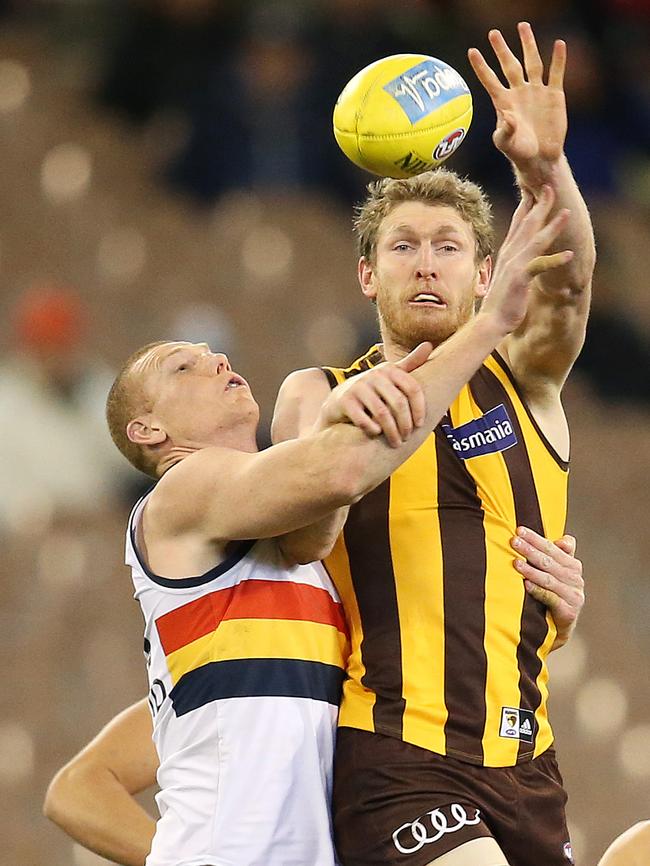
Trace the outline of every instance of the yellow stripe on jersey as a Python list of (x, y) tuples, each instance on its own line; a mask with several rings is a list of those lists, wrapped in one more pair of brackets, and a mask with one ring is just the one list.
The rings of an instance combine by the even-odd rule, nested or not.
[(340, 666), (347, 647), (347, 637), (331, 625), (311, 622), (271, 619), (236, 619), (223, 621), (216, 630), (197, 639), (168, 655), (167, 662), (173, 684), (177, 683), (183, 675), (211, 662), (252, 658), (275, 658), (298, 659)]
[[(444, 700), (445, 676), (445, 635), (442, 618), (443, 605), (442, 562), (439, 522), (431, 507), (436, 498), (436, 453), (430, 439), (392, 476), (389, 519), (390, 537), (399, 609), (405, 611), (401, 626), (402, 666), (407, 669), (419, 668), (419, 676), (404, 681), (403, 695), (405, 702), (403, 721), (403, 736), (406, 741), (417, 743), (426, 741), (431, 749), (439, 752), (445, 749), (444, 729), (447, 718), (447, 711)], [(426, 658), (422, 657), (422, 630), (428, 633)], [(434, 484), (430, 489), (420, 483), (423, 477), (433, 478)]]
[[(342, 540), (327, 565), (340, 593), (352, 631), (352, 652), (339, 723), (399, 737), (416, 745), (486, 766), (509, 766), (542, 753), (553, 740), (546, 709), (548, 676), (545, 660), (555, 637), (555, 627), (544, 609), (527, 594), (513, 563), (515, 556), (509, 542), (521, 522), (554, 539), (562, 535), (566, 513), (567, 468), (548, 445), (527, 410), (502, 359), (495, 353), (460, 392), (447, 416), (415, 454), (383, 484), (351, 509)], [(331, 385), (380, 362), (381, 356), (376, 347), (345, 370), (327, 369)], [(520, 712), (517, 736), (505, 728)]]
[(350, 571), (348, 556), (343, 535), (341, 534), (327, 560), (326, 565), (331, 578), (336, 584), (338, 593), (349, 621), (351, 649), (347, 665), (348, 678), (343, 687), (349, 687), (355, 691), (355, 699), (345, 704), (345, 711), (341, 710), (339, 717), (339, 724), (369, 731), (373, 731), (372, 713), (376, 695), (370, 690), (363, 687), (362, 683), (366, 672), (360, 649), (363, 643), (363, 635), (362, 622), (353, 588), (349, 579)]

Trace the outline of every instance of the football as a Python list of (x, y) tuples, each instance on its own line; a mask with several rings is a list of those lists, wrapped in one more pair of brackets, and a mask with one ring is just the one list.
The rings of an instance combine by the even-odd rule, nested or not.
[(429, 56), (417, 54), (397, 54), (375, 61), (357, 73), (343, 89), (335, 105), (333, 116), (334, 135), (341, 150), (356, 165), (377, 175), (403, 178), (415, 175), (438, 166), (457, 149), (467, 134), (472, 118), (472, 98), (469, 88), (459, 73), (443, 61)]

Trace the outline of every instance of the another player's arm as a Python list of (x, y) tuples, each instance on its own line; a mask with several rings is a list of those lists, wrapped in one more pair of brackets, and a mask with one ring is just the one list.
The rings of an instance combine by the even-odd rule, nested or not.
[(143, 866), (150, 849), (155, 830), (155, 820), (134, 800), (134, 795), (155, 784), (159, 759), (152, 741), (152, 721), (146, 700), (142, 700), (120, 713), (78, 754), (56, 774), (47, 791), (43, 813), (83, 846), (112, 861), (129, 866)]
[[(398, 448), (424, 420), (426, 409), (423, 391), (419, 383), (410, 374), (410, 356), (394, 364), (382, 364), (331, 390), (321, 370), (313, 368), (290, 375), (281, 387), (278, 399), (286, 409), (282, 416), (277, 416), (272, 425), (273, 442), (277, 442), (313, 433), (339, 422), (353, 423), (371, 437), (383, 435), (392, 447)], [(347, 518), (348, 507), (336, 510), (321, 521), (283, 536), (279, 539), (280, 546), (288, 558), (301, 563), (324, 558), (331, 550)]]
[(546, 187), (539, 202), (529, 208), (522, 204), (515, 213), (495, 269), (492, 287), (479, 314), (435, 350), (429, 359), (430, 344), (422, 344), (398, 364), (409, 363), (426, 399), (426, 413), (422, 424), (399, 447), (391, 448), (385, 436), (369, 438), (364, 431), (343, 421), (297, 440), (280, 443), (258, 453), (247, 453), (225, 448), (210, 447), (192, 454), (166, 473), (153, 491), (144, 514), (144, 528), (171, 539), (181, 537), (224, 542), (229, 540), (278, 536), (322, 519), (332, 510), (353, 503), (382, 482), (421, 445), (459, 391), (503, 337), (521, 324), (527, 308), (530, 280), (544, 270), (564, 264), (571, 256), (570, 250), (544, 257), (545, 251), (565, 225), (568, 215), (566, 211), (547, 221), (553, 202), (553, 191)]
[[(319, 417), (322, 406), (330, 395), (330, 388), (323, 372), (315, 367), (290, 374), (282, 384), (276, 402), (276, 408), (271, 427), (271, 437), (274, 444), (297, 438), (311, 433)], [(323, 559), (330, 553), (345, 522), (349, 508), (345, 506), (333, 511), (316, 523), (298, 529), (279, 537), (278, 544), (289, 561), (302, 563)], [(284, 408), (281, 414), (276, 413), (279, 404)]]
[(508, 83), (505, 87), (477, 49), (469, 49), (469, 59), (479, 79), (492, 99), (497, 115), (497, 125), (494, 135), (495, 144), (511, 162), (523, 196), (530, 195), (537, 199), (545, 185), (551, 185), (555, 194), (554, 209), (570, 209), (571, 217), (557, 238), (552, 250), (571, 249), (575, 255), (565, 265), (539, 275), (533, 283), (533, 291), (526, 318), (521, 327), (508, 336), (501, 347), (515, 376), (529, 396), (542, 402), (549, 397), (544, 391), (558, 394), (583, 344), (595, 261), (595, 245), (589, 214), (563, 151), (567, 128), (567, 116), (563, 80), (566, 61), (566, 45), (561, 39), (555, 42), (546, 85), (543, 80), (544, 68), (530, 24), (523, 22), (518, 25), (523, 52), (523, 67), (498, 30), (490, 31), (489, 40)]
[(573, 632), (585, 601), (584, 584), (581, 561), (575, 556), (576, 538), (567, 534), (554, 543), (526, 527), (519, 527), (511, 543), (518, 556), (514, 566), (523, 578), (526, 591), (549, 608), (556, 627), (556, 637), (550, 651), (558, 649), (567, 643)]
[(599, 862), (597, 866), (646, 866), (650, 861), (650, 821), (645, 820), (638, 823), (627, 830), (614, 840)]

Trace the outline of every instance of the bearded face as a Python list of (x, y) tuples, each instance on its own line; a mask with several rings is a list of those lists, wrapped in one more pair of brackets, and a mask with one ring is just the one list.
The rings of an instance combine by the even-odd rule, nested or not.
[(477, 265), (475, 240), (472, 229), (453, 208), (442, 205), (432, 205), (421, 202), (405, 202), (395, 206), (382, 222), (378, 235), (374, 264), (361, 260), (359, 274), (364, 293), (376, 301), (384, 343), (407, 352), (425, 339), (437, 345), (444, 341), (472, 316), (477, 298), (485, 295), (491, 270), (489, 259)]

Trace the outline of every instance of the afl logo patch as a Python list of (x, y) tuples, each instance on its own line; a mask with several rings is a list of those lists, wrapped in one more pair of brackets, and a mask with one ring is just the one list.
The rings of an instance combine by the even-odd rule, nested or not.
[(441, 140), (433, 152), (433, 157), (436, 161), (445, 159), (457, 149), (465, 137), (466, 131), (464, 127), (459, 127), (450, 133)]

